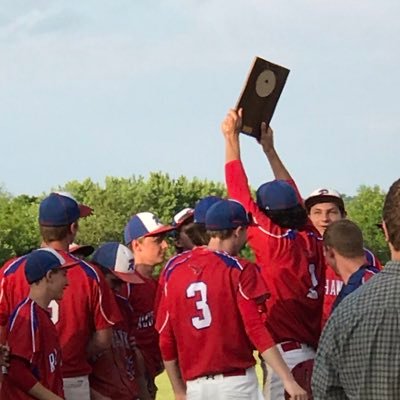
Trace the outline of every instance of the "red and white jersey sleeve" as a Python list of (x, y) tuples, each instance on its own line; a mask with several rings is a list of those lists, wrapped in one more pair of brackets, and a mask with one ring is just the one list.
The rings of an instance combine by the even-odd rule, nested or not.
[(25, 278), (24, 267), (26, 259), (26, 256), (14, 258), (6, 262), (0, 271), (0, 326), (6, 326), (12, 312), (21, 301), (26, 298), (29, 292), (29, 287)]

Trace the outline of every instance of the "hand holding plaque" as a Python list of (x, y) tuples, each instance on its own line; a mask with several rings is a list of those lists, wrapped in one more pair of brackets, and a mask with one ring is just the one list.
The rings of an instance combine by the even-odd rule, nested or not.
[(261, 134), (261, 123), (265, 122), (268, 127), (285, 84), (288, 75), (290, 71), (285, 68), (260, 58), (256, 57), (252, 66), (243, 90), (237, 103), (236, 109), (243, 108), (243, 122), (241, 132), (254, 137), (260, 140)]

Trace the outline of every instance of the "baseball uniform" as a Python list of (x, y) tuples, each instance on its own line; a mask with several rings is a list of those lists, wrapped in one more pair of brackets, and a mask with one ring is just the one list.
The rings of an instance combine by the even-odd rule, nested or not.
[(49, 313), (28, 297), (22, 303), (18, 305), (10, 317), (8, 328), (7, 341), (11, 351), (11, 358), (9, 372), (4, 378), (0, 394), (2, 399), (22, 400), (34, 398), (27, 393), (38, 381), (45, 387), (62, 398), (64, 397), (61, 367), (61, 349), (56, 329), (50, 318)]
[(261, 395), (253, 369), (255, 362), (253, 355), (254, 347), (263, 352), (275, 344), (265, 327), (257, 310), (257, 300), (263, 302), (267, 291), (256, 266), (250, 262), (232, 257), (223, 252), (212, 251), (204, 247), (198, 247), (175, 258), (165, 271), (165, 285), (157, 316), (157, 328), (160, 333), (160, 345), (163, 357), (166, 361), (178, 359), (183, 378), (187, 383), (187, 399), (204, 398), (204, 391), (209, 391), (209, 398), (228, 398), (228, 393), (236, 393), (236, 399), (247, 393), (246, 399), (259, 399)]
[[(301, 362), (314, 357), (321, 331), (321, 324), (323, 305), (325, 277), (325, 269), (323, 258), (322, 244), (318, 239), (318, 233), (309, 221), (303, 230), (299, 231), (283, 228), (276, 224), (261, 210), (253, 199), (249, 188), (246, 174), (240, 159), (226, 163), (225, 169), (226, 181), (229, 196), (241, 202), (248, 212), (252, 213), (256, 226), (248, 227), (248, 242), (255, 254), (256, 260), (261, 269), (261, 274), (265, 281), (270, 295), (267, 301), (267, 314), (266, 325), (284, 358), (290, 368)], [(270, 389), (269, 396), (273, 399), (284, 399), (284, 392), (282, 383), (275, 373), (270, 372), (268, 385)], [(296, 191), (299, 204), (302, 200), (293, 181), (287, 181)]]
[(101, 354), (96, 358), (90, 378), (90, 386), (98, 392), (112, 399), (125, 400), (133, 400), (138, 398), (138, 388), (135, 379), (135, 354), (129, 342), (129, 338), (131, 337), (133, 332), (131, 323), (133, 319), (132, 310), (126, 299), (116, 295), (117, 303), (123, 317), (122, 321), (114, 325), (113, 329), (112, 348)]

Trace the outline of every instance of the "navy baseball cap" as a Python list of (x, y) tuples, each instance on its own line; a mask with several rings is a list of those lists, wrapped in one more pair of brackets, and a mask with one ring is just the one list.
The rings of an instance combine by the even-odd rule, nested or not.
[(69, 225), (77, 221), (81, 217), (85, 217), (91, 215), (94, 209), (82, 204), (79, 204), (71, 194), (64, 192), (53, 192), (40, 202), (39, 213), (39, 224), (43, 226), (64, 226)]
[(117, 242), (107, 242), (99, 247), (94, 253), (92, 257), (92, 261), (103, 268), (107, 269), (120, 279), (129, 283), (143, 283), (144, 281), (135, 273), (134, 262), (134, 254), (125, 246)]
[(268, 210), (282, 210), (292, 208), (300, 204), (298, 199), (296, 193), (295, 189), (287, 182), (283, 180), (275, 180), (263, 184), (257, 189), (256, 196), (257, 204), (261, 209)]
[(79, 263), (79, 260), (75, 260), (67, 263), (63, 257), (55, 250), (51, 248), (43, 248), (41, 249), (35, 250), (28, 255), (25, 265), (25, 275), (27, 280), (29, 284), (40, 280), (46, 276), (47, 272), (56, 269), (69, 268)]
[(251, 217), (246, 211), (242, 204), (235, 200), (229, 199), (225, 200), (221, 200), (210, 207), (206, 214), (205, 226), (207, 230), (219, 230), (232, 229), (236, 228), (240, 226), (249, 226), (251, 223)]
[(217, 196), (207, 196), (197, 201), (194, 211), (194, 221), (195, 223), (204, 224), (206, 221), (206, 214), (209, 208), (213, 205), (223, 199)]
[(137, 239), (142, 237), (153, 236), (161, 234), (166, 233), (175, 229), (173, 226), (167, 225), (163, 225), (159, 220), (153, 213), (149, 212), (142, 212), (133, 216), (125, 227), (124, 236), (125, 244), (128, 244)]

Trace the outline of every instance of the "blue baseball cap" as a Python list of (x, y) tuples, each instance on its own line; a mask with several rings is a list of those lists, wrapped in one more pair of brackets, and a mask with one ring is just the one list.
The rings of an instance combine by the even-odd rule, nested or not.
[(69, 268), (79, 263), (79, 260), (75, 260), (67, 263), (65, 259), (55, 250), (51, 248), (43, 248), (41, 249), (35, 250), (28, 255), (25, 265), (25, 275), (27, 280), (29, 284), (40, 280), (46, 276), (47, 272), (56, 269)]
[(283, 180), (275, 180), (263, 184), (259, 187), (256, 193), (257, 204), (261, 209), (268, 210), (282, 210), (292, 208), (300, 204), (297, 197), (295, 189), (287, 182)]
[(240, 226), (249, 226), (251, 223), (251, 217), (246, 211), (242, 204), (235, 200), (229, 199), (225, 200), (221, 200), (210, 207), (206, 214), (205, 226), (207, 230), (219, 230), (232, 229), (236, 228)]
[(39, 224), (43, 226), (64, 226), (69, 225), (77, 221), (79, 218), (88, 216), (92, 214), (93, 209), (83, 204), (79, 204), (73, 196), (66, 192), (53, 192), (40, 202), (39, 213)]
[(142, 212), (133, 216), (125, 227), (124, 236), (125, 244), (130, 244), (132, 241), (142, 237), (153, 236), (159, 235), (176, 229), (172, 226), (168, 225), (163, 225), (159, 220), (153, 213), (149, 212)]
[(125, 246), (117, 242), (107, 242), (100, 246), (94, 253), (92, 257), (93, 262), (102, 267), (109, 270), (120, 279), (126, 282), (133, 283), (143, 283), (144, 281), (135, 273), (134, 262), (134, 254)]
[(200, 224), (204, 224), (206, 221), (206, 214), (209, 208), (213, 205), (223, 199), (217, 196), (207, 196), (197, 201), (195, 205), (194, 214), (194, 222)]

